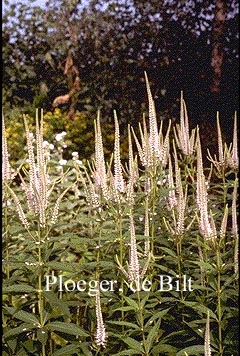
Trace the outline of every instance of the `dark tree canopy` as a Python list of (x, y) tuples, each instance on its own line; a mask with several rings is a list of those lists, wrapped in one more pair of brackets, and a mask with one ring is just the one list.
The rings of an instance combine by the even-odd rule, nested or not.
[[(77, 111), (84, 112), (95, 117), (97, 109), (101, 107), (103, 120), (112, 120), (112, 110), (116, 109), (123, 124), (138, 122), (147, 106), (144, 71), (148, 74), (159, 118), (167, 118), (178, 119), (180, 90), (183, 90), (191, 118), (196, 125), (202, 119), (215, 125), (216, 110), (220, 111), (223, 122), (232, 119), (234, 111), (238, 109), (238, 2), (234, 0), (229, 1), (217, 0), (182, 1), (168, 0), (163, 1), (121, 0), (112, 1), (90, 0), (86, 6), (82, 5), (80, 0), (51, 0), (46, 3), (46, 8), (42, 9), (31, 4), (25, 5), (19, 0), (16, 5), (8, 6), (3, 16), (3, 98), (6, 115), (17, 107), (23, 111), (32, 110), (40, 106), (48, 110), (58, 106), (68, 111), (70, 117)], [(224, 6), (225, 15), (219, 39), (222, 52), (221, 73), (219, 85), (219, 92), (215, 93), (211, 90), (214, 76), (214, 68), (211, 64), (213, 55), (214, 37), (216, 30), (215, 15), (216, 5)]]

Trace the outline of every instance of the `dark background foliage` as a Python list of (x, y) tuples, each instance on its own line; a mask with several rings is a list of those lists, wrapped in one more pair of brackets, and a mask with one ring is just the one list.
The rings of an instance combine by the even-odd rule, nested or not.
[(183, 1), (167, 0), (163, 1), (121, 0), (111, 1), (91, 0), (84, 2), (77, 0), (52, 0), (46, 2), (46, 6), (41, 8), (29, 2), (18, 1), (13, 5), (6, 3), (3, 19), (3, 101), (6, 118), (19, 117), (19, 112), (34, 113), (36, 107), (42, 107), (47, 111), (59, 106), (72, 119), (77, 112), (82, 112), (86, 120), (95, 118), (97, 109), (101, 108), (103, 122), (113, 121), (113, 109), (117, 110), (122, 132), (126, 132), (128, 122), (134, 126), (138, 123), (147, 107), (147, 102), (144, 77), (145, 70), (148, 74), (159, 118), (179, 120), (179, 100), (181, 89), (187, 102), (191, 125), (201, 124), (204, 128), (206, 145), (215, 140), (211, 135), (213, 126), (215, 132), (216, 112), (220, 111), (220, 121), (227, 140), (232, 136), (234, 110), (238, 110), (238, 82), (239, 78), (238, 37), (238, 4), (236, 0)]

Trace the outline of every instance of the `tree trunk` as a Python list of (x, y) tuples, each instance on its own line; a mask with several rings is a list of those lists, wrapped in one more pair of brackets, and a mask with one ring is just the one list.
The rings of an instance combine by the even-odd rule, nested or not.
[(212, 83), (210, 88), (212, 93), (220, 93), (220, 87), (222, 71), (223, 55), (223, 38), (225, 19), (225, 4), (224, 0), (215, 0), (215, 11), (213, 23), (213, 32), (212, 41), (213, 45), (211, 61), (211, 65), (213, 69), (213, 74)]

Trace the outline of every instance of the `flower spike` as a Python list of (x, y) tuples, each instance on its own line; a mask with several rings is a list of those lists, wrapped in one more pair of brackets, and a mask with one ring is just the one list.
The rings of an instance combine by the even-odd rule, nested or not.
[(107, 335), (106, 330), (103, 319), (101, 308), (100, 294), (99, 285), (98, 286), (98, 287), (96, 295), (96, 314), (97, 324), (97, 328), (95, 336), (95, 341), (97, 346), (102, 346), (104, 349), (106, 346), (108, 336)]
[(9, 158), (7, 142), (5, 126), (4, 117), (2, 114), (2, 177), (3, 181), (6, 181), (11, 179), (11, 167), (9, 162)]

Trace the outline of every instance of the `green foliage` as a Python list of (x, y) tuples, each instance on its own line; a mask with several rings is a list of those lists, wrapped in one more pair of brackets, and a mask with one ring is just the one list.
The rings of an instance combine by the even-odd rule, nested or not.
[[(68, 114), (60, 111), (57, 107), (53, 112), (49, 111), (44, 114), (44, 137), (46, 141), (55, 145), (60, 149), (60, 145), (56, 139), (56, 135), (66, 132), (66, 136), (64, 136), (64, 143), (62, 149), (63, 151), (61, 155), (59, 151), (59, 158), (70, 159), (72, 158), (71, 152), (78, 152), (81, 159), (84, 161), (91, 158), (92, 154), (92, 147), (94, 140), (94, 122), (92, 118), (83, 113), (77, 112), (73, 117), (69, 118)], [(26, 140), (25, 137), (22, 115), (17, 115), (6, 121), (6, 134), (8, 141), (8, 145), (11, 153), (10, 158), (13, 165), (23, 157), (26, 155), (26, 150), (24, 149)], [(114, 127), (110, 122), (105, 124), (103, 128), (105, 149), (105, 153), (107, 157), (110, 157), (112, 150), (114, 138)], [(35, 121), (34, 117), (27, 115), (26, 116), (28, 120), (30, 128), (33, 129), (35, 125), (34, 121)]]
[[(199, 178), (199, 163), (195, 151), (189, 157), (183, 154), (180, 147), (174, 152), (172, 142), (169, 147), (172, 159), (179, 167), (174, 174), (177, 195), (181, 186), (187, 191), (183, 230), (177, 230), (177, 223), (180, 206), (170, 207), (169, 202), (169, 184), (170, 166), (154, 160), (151, 166), (145, 166), (139, 161), (134, 171), (138, 173), (132, 193), (133, 205), (124, 192), (117, 192), (112, 182), (113, 177), (116, 173), (116, 160), (112, 173), (111, 161), (107, 161), (109, 191), (107, 196), (95, 180), (99, 162), (91, 160), (84, 165), (73, 158), (59, 166), (60, 152), (56, 146), (46, 162), (47, 168), (45, 172), (41, 144), (41, 125), (37, 122), (29, 125), (30, 132), (36, 129), (36, 162), (31, 158), (23, 162), (25, 169), (19, 170), (14, 178), (4, 178), (3, 197), (3, 355), (39, 355), (44, 356), (91, 355), (202, 355), (204, 351), (205, 332), (207, 315), (210, 319), (210, 344), (213, 356), (230, 356), (238, 353), (238, 283), (235, 258), (237, 237), (233, 222), (235, 198), (233, 193), (237, 172), (227, 166), (221, 177), (214, 165), (208, 183), (208, 206), (214, 219), (217, 235), (212, 239), (207, 238), (201, 230), (199, 222), (196, 182)], [(51, 142), (57, 131), (67, 131), (64, 141), (73, 149), (69, 142), (84, 146), (94, 134), (84, 115), (79, 113), (71, 120), (57, 109), (44, 115), (44, 138)], [(122, 271), (131, 271), (132, 230), (129, 226), (129, 215), (134, 220), (137, 254), (141, 271), (146, 262), (145, 242), (149, 241), (150, 252), (145, 276), (133, 283)], [(96, 329), (99, 318), (95, 300), (97, 291), (95, 281), (107, 281), (101, 288), (101, 312), (108, 336), (105, 348), (97, 344)], [(20, 123), (15, 131), (6, 127), (10, 156), (13, 149), (15, 133), (20, 129)], [(161, 274), (172, 278), (174, 288), (160, 289)], [(39, 212), (45, 198), (42, 182), (47, 186), (47, 205), (43, 212), (46, 219), (45, 225)], [(129, 162), (123, 170), (124, 180), (129, 179), (133, 162)], [(184, 287), (184, 276), (191, 277), (193, 290)], [(35, 210), (31, 206), (31, 200), (40, 193), (44, 195), (40, 201), (35, 201)], [(33, 190), (31, 197), (22, 190), (33, 183)], [(229, 207), (227, 221), (224, 229), (223, 219), (227, 203)], [(59, 199), (59, 210), (53, 223), (54, 210)], [(30, 225), (23, 224), (23, 212)], [(148, 145), (149, 158), (153, 148)], [(102, 126), (104, 137), (107, 127)], [(28, 142), (28, 154), (32, 150)], [(15, 201), (13, 191), (20, 202)], [(55, 280), (56, 284), (46, 284)], [(148, 220), (149, 229), (145, 228)]]

